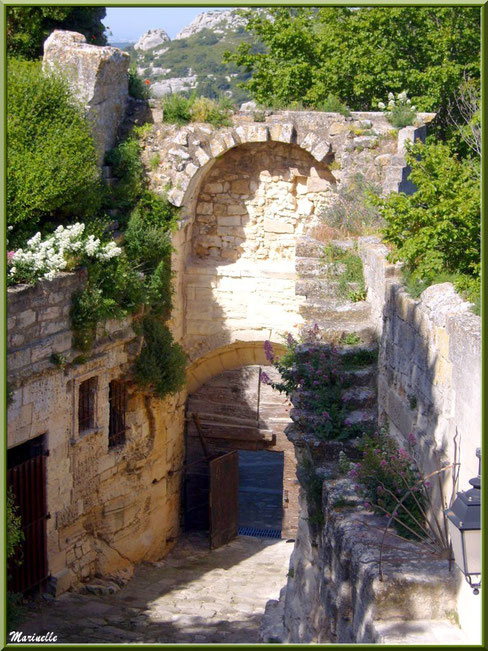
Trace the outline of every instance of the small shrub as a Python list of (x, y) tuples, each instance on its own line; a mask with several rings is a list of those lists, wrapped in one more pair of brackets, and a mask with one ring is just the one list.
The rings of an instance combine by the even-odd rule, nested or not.
[(191, 114), (192, 100), (180, 94), (169, 94), (164, 97), (162, 101), (163, 117), (163, 121), (169, 123), (180, 125), (186, 124), (191, 121)]
[(149, 99), (150, 94), (149, 89), (150, 88), (149, 79), (143, 80), (139, 75), (136, 68), (135, 64), (131, 64), (129, 71), (129, 83), (128, 88), (130, 96), (136, 99), (140, 99), (145, 100)]
[(382, 110), (386, 110), (386, 115), (388, 120), (396, 129), (400, 129), (404, 127), (414, 125), (416, 118), (416, 107), (411, 104), (411, 100), (407, 98), (407, 93), (404, 91), (396, 95), (397, 97), (396, 101), (394, 94), (390, 92), (388, 96), (388, 103), (387, 107), (383, 102), (378, 102), (378, 107)]
[(137, 138), (137, 134), (133, 134), (106, 155), (106, 163), (112, 166), (114, 176), (119, 180), (114, 188), (109, 191), (110, 197), (119, 209), (127, 211), (133, 207), (140, 197), (145, 187), (145, 175), (143, 166), (140, 155), (140, 145)]
[(300, 478), (305, 492), (308, 510), (308, 519), (311, 524), (321, 528), (325, 522), (323, 511), (322, 493), (323, 485), (323, 479), (320, 475), (316, 473), (311, 463), (303, 463), (298, 469), (297, 474)]
[(252, 112), (253, 121), (256, 122), (265, 122), (266, 118), (265, 110), (257, 109)]
[[(381, 514), (392, 514), (396, 508), (397, 512), (395, 523), (401, 535), (409, 538), (422, 536), (425, 518), (426, 500), (419, 482), (421, 476), (414, 462), (411, 452), (397, 446), (394, 440), (383, 429), (370, 436), (366, 436), (361, 443), (362, 460), (354, 465), (350, 472), (350, 477), (358, 482), (365, 498), (373, 510)], [(403, 502), (404, 506), (397, 509), (399, 501), (414, 485), (418, 488)]]
[[(334, 264), (324, 272), (326, 276), (337, 283), (336, 295), (340, 298), (356, 302), (364, 300), (366, 296), (366, 290), (361, 259), (357, 254), (347, 249), (343, 249), (332, 244), (329, 244), (324, 247), (323, 254), (323, 263)], [(358, 285), (357, 289), (351, 287), (351, 284)]]
[(134, 366), (134, 380), (143, 387), (152, 389), (158, 397), (162, 398), (169, 394), (175, 393), (183, 387), (185, 380), (186, 354), (180, 345), (174, 342), (171, 333), (166, 325), (159, 318), (152, 316), (145, 316), (138, 328), (140, 334), (143, 338), (143, 345)]
[[(349, 439), (357, 434), (358, 428), (348, 421), (346, 404), (343, 399), (343, 390), (348, 386), (342, 372), (345, 368), (343, 361), (348, 355), (340, 355), (337, 348), (328, 344), (319, 344), (314, 336), (318, 332), (315, 327), (309, 340), (317, 343), (317, 347), (304, 353), (297, 348), (298, 342), (289, 334), (287, 338), (287, 350), (280, 359), (276, 359), (270, 342), (265, 342), (265, 355), (280, 373), (282, 379), (274, 384), (264, 372), (261, 376), (262, 381), (290, 397), (294, 395), (298, 396), (295, 409), (296, 423), (299, 429), (310, 427), (310, 414), (314, 415), (313, 431), (316, 437), (325, 440), (342, 440)], [(353, 359), (354, 351), (349, 356), (349, 363)]]
[(6, 499), (6, 539), (7, 543), (6, 554), (7, 559), (12, 558), (15, 554), (16, 548), (24, 541), (24, 535), (22, 529), (21, 517), (19, 513), (19, 509), (15, 502), (15, 497), (12, 488), (8, 487)]
[(211, 124), (217, 128), (223, 126), (230, 126), (231, 124), (229, 117), (229, 109), (225, 107), (225, 103), (221, 100), (218, 104), (209, 98), (203, 97), (199, 97), (195, 99), (194, 98), (190, 111), (192, 122), (205, 122)]
[(348, 182), (340, 187), (334, 197), (333, 203), (322, 210), (319, 216), (324, 224), (336, 230), (340, 235), (364, 235), (378, 232), (383, 224), (376, 201), (382, 189), (378, 186), (366, 180), (362, 174), (358, 173)]
[(339, 342), (343, 345), (356, 345), (360, 343), (361, 343), (361, 338), (357, 333), (351, 332), (352, 333), (347, 333), (342, 336)]
[(149, 161), (149, 165), (151, 170), (155, 170), (160, 164), (161, 160), (160, 155), (159, 153), (154, 153), (151, 157)]
[(346, 117), (350, 117), (350, 111), (346, 104), (345, 104), (337, 97), (331, 94), (329, 94), (323, 101), (319, 102), (316, 106), (316, 110), (327, 112), (331, 112), (338, 113)]

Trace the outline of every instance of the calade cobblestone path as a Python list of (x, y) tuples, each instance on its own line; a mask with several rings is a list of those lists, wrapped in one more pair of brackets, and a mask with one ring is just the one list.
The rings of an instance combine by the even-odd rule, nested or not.
[(41, 634), (51, 631), (57, 636), (57, 643), (259, 643), (259, 628), (266, 604), (269, 599), (278, 599), (280, 590), (285, 584), (293, 542), (240, 536), (218, 550), (209, 550), (207, 538), (199, 533), (183, 536), (165, 559), (156, 563), (143, 563), (137, 567), (133, 577), (126, 585), (113, 594), (99, 595), (69, 592), (50, 602), (37, 604), (22, 623), (15, 628), (26, 634), (32, 633)]

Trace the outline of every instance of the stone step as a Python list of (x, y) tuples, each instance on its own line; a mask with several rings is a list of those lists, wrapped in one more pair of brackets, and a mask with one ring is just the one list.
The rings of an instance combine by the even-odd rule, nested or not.
[(332, 342), (336, 342), (338, 346), (348, 346), (341, 341), (346, 336), (350, 334), (355, 334), (359, 336), (362, 343), (368, 344), (376, 342), (377, 337), (376, 332), (369, 322), (363, 324), (355, 322), (338, 324), (334, 322), (326, 321), (316, 321), (320, 331), (320, 335), (323, 340)]
[[(316, 278), (305, 278), (297, 280), (295, 284), (295, 295), (304, 296), (307, 300), (311, 300), (337, 298), (341, 290), (340, 285), (338, 281), (318, 277)], [(347, 291), (358, 291), (360, 286), (359, 283), (347, 283)]]
[(376, 399), (376, 392), (373, 388), (365, 386), (355, 387), (357, 386), (352, 386), (344, 391), (342, 395), (342, 399), (346, 406), (349, 408), (365, 409), (374, 406)]
[(400, 645), (427, 645), (429, 646), (438, 644), (443, 646), (450, 645), (464, 645), (469, 644), (469, 641), (459, 627), (445, 620), (420, 619), (408, 621), (398, 620), (381, 621), (377, 621), (372, 624), (371, 631), (372, 641), (379, 644)]
[(365, 301), (337, 303), (337, 301), (329, 300), (318, 300), (316, 301), (308, 301), (299, 306), (299, 313), (305, 320), (319, 323), (328, 324), (333, 327), (336, 324), (349, 324), (367, 321), (371, 314), (371, 305)]
[(326, 263), (318, 258), (297, 258), (295, 260), (295, 272), (300, 279), (309, 278), (321, 278), (325, 276), (327, 272), (333, 273), (338, 276), (346, 270), (346, 268), (344, 264), (336, 262), (332, 263)]
[(352, 386), (361, 387), (376, 387), (377, 381), (377, 368), (375, 364), (367, 367), (363, 368), (346, 371), (343, 372), (346, 382)]
[(366, 430), (376, 426), (377, 422), (377, 410), (376, 406), (372, 407), (371, 406), (363, 409), (359, 409), (348, 412), (344, 420), (345, 424), (349, 423), (350, 426), (355, 426), (364, 425)]
[[(359, 428), (363, 426), (365, 430), (370, 430), (376, 427), (377, 421), (377, 411), (375, 407), (370, 407), (362, 409), (350, 411), (346, 413), (343, 419), (344, 428), (350, 427)], [(323, 422), (323, 417), (310, 410), (293, 407), (290, 412), (290, 417), (292, 421), (298, 425), (303, 432), (313, 432), (317, 426)]]

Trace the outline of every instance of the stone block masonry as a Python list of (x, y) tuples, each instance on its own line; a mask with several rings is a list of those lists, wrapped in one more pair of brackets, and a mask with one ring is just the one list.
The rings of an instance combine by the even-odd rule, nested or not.
[[(133, 564), (143, 560), (159, 560), (171, 548), (179, 533), (180, 471), (183, 461), (184, 394), (163, 401), (141, 393), (130, 381), (130, 369), (134, 356), (135, 335), (129, 320), (107, 322), (99, 331), (93, 350), (83, 355), (72, 347), (69, 312), (73, 292), (83, 287), (87, 277), (82, 270), (76, 273), (61, 273), (52, 281), (43, 280), (33, 287), (17, 286), (8, 290), (9, 343), (7, 361), (9, 388), (13, 395), (8, 410), (8, 447), (12, 448), (44, 434), (49, 455), (47, 459), (47, 509), (52, 516), (47, 522), (47, 546), (48, 568), (59, 594), (97, 574), (118, 578), (132, 571)], [(108, 387), (114, 379), (126, 382), (128, 397), (125, 416), (126, 422), (125, 443), (111, 447), (109, 440), (110, 403)], [(79, 420), (80, 385), (87, 380), (94, 381), (95, 392), (92, 407), (92, 426), (80, 431)]]

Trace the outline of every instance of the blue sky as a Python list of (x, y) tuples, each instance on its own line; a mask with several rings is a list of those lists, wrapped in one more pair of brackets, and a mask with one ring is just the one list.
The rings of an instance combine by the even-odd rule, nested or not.
[(174, 38), (179, 31), (188, 24), (200, 13), (213, 9), (225, 9), (220, 7), (209, 8), (205, 7), (107, 7), (106, 16), (103, 21), (104, 25), (110, 28), (109, 42), (126, 41), (137, 41), (140, 36), (151, 28), (163, 28), (171, 38)]

